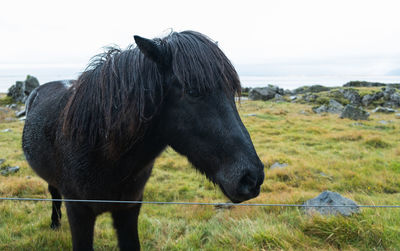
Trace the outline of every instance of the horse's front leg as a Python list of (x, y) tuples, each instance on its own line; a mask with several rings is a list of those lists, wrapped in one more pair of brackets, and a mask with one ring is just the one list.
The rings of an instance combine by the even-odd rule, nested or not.
[(117, 210), (112, 212), (112, 214), (114, 225), (117, 231), (119, 246), (121, 251), (130, 250), (140, 250), (140, 245), (138, 233), (138, 217), (141, 205), (137, 204), (132, 207), (127, 209)]
[(74, 251), (84, 251), (82, 250), (88, 251), (93, 250), (93, 239), (94, 227), (96, 216), (90, 208), (84, 205), (76, 203), (70, 202), (66, 203), (68, 218), (70, 226), (72, 236), (73, 248)]

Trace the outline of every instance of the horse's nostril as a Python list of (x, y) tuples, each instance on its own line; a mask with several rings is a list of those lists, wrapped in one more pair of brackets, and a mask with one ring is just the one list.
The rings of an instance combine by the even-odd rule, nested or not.
[(250, 172), (249, 172), (243, 176), (241, 180), (242, 189), (241, 189), (243, 193), (248, 193), (255, 189), (257, 186), (257, 180), (258, 182), (257, 176), (253, 174)]

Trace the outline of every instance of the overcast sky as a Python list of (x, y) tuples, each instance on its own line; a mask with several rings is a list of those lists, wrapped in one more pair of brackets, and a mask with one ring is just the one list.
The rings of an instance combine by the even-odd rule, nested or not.
[(204, 1), (82, 1), (39, 1), (20, 1), (2, 0), (0, 4), (0, 64), (49, 64), (86, 65), (90, 57), (100, 52), (104, 45), (117, 44), (124, 48), (133, 42), (132, 36), (136, 34), (151, 38), (168, 33), (170, 28), (176, 31), (189, 29), (199, 31), (218, 41), (220, 46), (242, 73), (259, 68), (269, 74), (302, 71), (308, 72), (325, 70), (352, 74), (384, 74), (400, 72), (400, 1), (370, 0), (325, 1), (321, 0), (269, 1)]

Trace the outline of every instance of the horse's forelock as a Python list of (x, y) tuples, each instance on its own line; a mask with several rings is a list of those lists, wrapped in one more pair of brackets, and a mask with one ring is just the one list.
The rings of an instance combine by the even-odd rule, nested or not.
[(237, 73), (230, 61), (214, 41), (200, 33), (192, 31), (186, 31), (179, 33), (173, 32), (165, 39), (172, 55), (172, 69), (174, 74), (182, 85), (186, 88), (194, 88), (200, 91), (211, 91), (216, 88), (221, 87), (226, 91), (240, 96), (241, 88), (240, 81)]
[[(62, 137), (67, 137), (93, 145), (101, 147), (106, 147), (112, 152), (125, 148), (139, 139), (144, 133), (150, 121), (161, 104), (163, 93), (163, 76), (155, 63), (143, 55), (137, 47), (130, 47), (126, 50), (112, 47), (105, 52), (93, 58), (87, 68), (69, 90), (70, 96), (62, 114)], [(212, 91), (212, 89), (221, 87), (227, 92), (240, 95), (240, 83), (237, 73), (229, 60), (213, 41), (200, 33), (189, 31), (179, 33), (173, 32), (166, 37), (158, 40), (170, 55), (172, 72), (185, 88), (195, 88), (201, 91)]]

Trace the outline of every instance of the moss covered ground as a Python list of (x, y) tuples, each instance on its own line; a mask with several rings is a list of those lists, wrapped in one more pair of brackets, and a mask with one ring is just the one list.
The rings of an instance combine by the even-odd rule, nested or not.
[[(242, 100), (238, 106), (243, 122), (249, 131), (257, 151), (265, 166), (266, 176), (260, 196), (248, 203), (302, 203), (325, 190), (336, 191), (360, 204), (381, 205), (400, 205), (400, 121), (392, 114), (372, 114), (369, 121), (352, 121), (330, 114), (320, 115), (314, 114), (309, 104), (280, 103)], [(144, 205), (139, 218), (139, 229), (142, 248), (148, 250), (400, 250), (400, 209), (362, 209), (360, 214), (349, 217), (334, 216), (328, 217), (305, 215), (299, 208), (265, 207), (234, 207), (230, 209), (218, 209), (210, 206)], [(61, 227), (57, 232), (50, 229), (51, 204), (47, 202), (28, 202), (0, 201), (0, 250), (71, 250), (71, 240), (67, 218), (63, 218)], [(195, 170), (186, 160), (171, 149), (167, 149), (156, 162), (152, 176), (145, 189), (144, 200), (171, 201), (223, 202), (227, 201), (218, 188)], [(32, 197), (49, 198), (45, 183), (28, 167), (21, 149), (22, 121), (8, 119), (13, 113), (0, 110), (0, 156), (7, 161), (1, 165), (21, 166), (21, 170), (14, 174), (0, 177), (0, 197)], [(110, 215), (105, 213), (99, 217), (96, 223), (94, 244), (96, 250), (117, 250), (117, 242)], [(276, 162), (289, 164), (285, 169), (269, 170), (269, 166)], [(8, 132), (1, 132), (5, 129), (12, 129)], [(382, 124), (382, 119), (388, 123)]]

